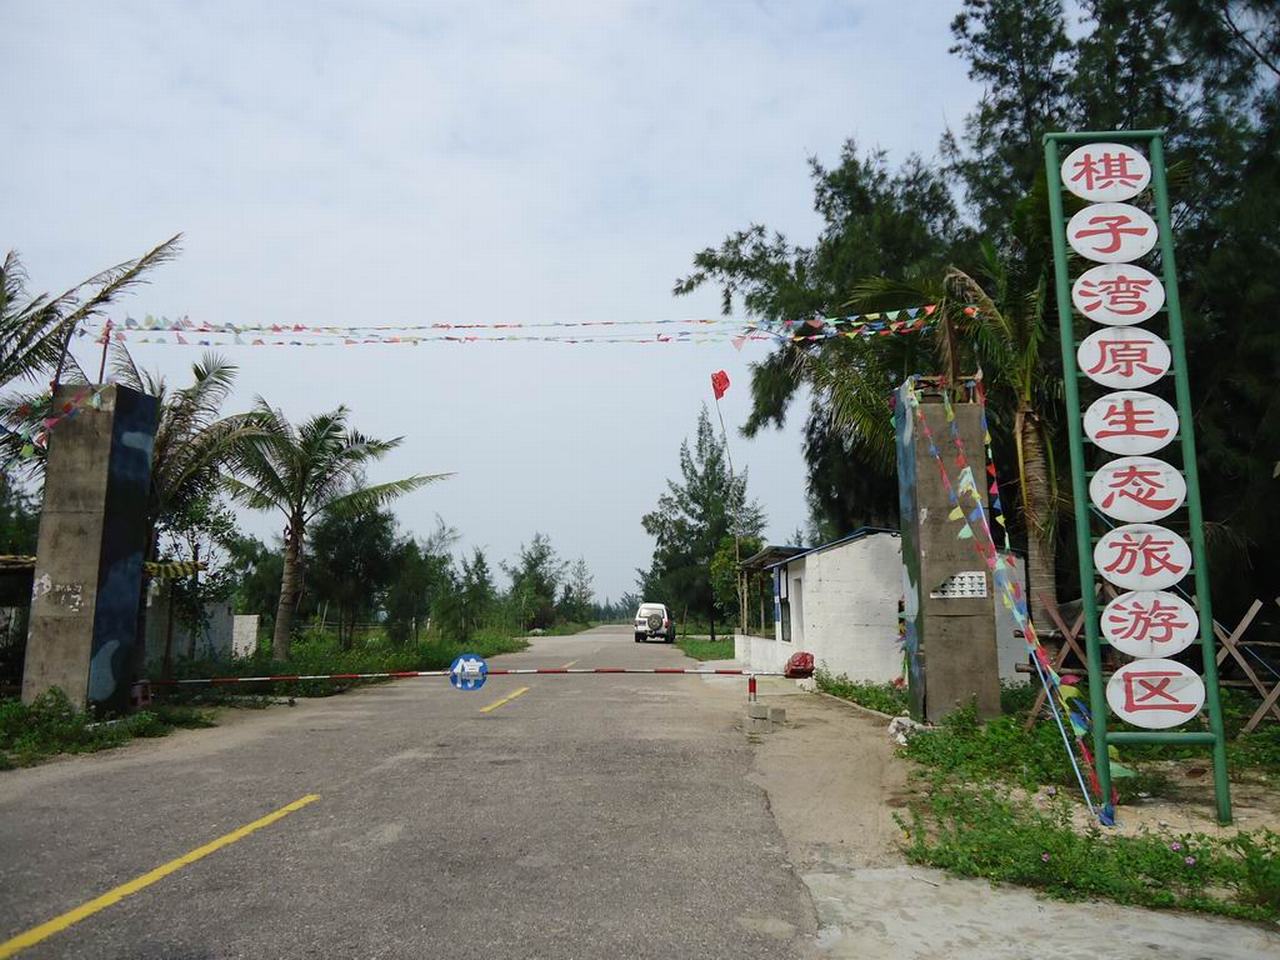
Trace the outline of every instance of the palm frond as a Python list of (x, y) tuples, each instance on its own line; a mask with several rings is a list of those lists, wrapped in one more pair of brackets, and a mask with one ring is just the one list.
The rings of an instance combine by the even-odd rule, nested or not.
[(53, 366), (64, 353), (66, 344), (79, 324), (100, 312), (117, 297), (136, 284), (145, 282), (146, 272), (178, 255), (180, 235), (176, 235), (135, 260), (127, 261), (100, 273), (54, 297), (43, 294), (31, 297), (26, 296), (27, 276), (16, 253), (11, 250), (0, 267), (0, 380), (0, 387), (18, 379), (33, 379)]
[(331, 500), (321, 508), (342, 516), (349, 516), (369, 512), (403, 495), (453, 475), (449, 473), (432, 475), (418, 475), (403, 479), (370, 486), (359, 487), (345, 494)]

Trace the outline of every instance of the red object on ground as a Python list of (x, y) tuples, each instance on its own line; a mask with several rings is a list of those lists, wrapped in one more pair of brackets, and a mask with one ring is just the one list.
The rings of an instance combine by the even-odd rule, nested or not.
[(723, 369), (712, 374), (711, 381), (715, 398), (717, 400), (721, 399), (727, 391), (730, 385), (730, 381), (727, 374)]
[(784, 677), (791, 679), (803, 679), (811, 677), (814, 673), (815, 665), (813, 656), (810, 652), (798, 651), (789, 658), (784, 668)]

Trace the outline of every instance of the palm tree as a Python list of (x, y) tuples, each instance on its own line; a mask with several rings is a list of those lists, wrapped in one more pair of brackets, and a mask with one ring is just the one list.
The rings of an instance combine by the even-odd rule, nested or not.
[[(934, 304), (933, 358), (954, 386), (965, 371), (980, 367), (990, 394), (992, 422), (1011, 436), (1017, 453), (1018, 503), (1027, 531), (1032, 619), (1045, 623), (1047, 607), (1056, 603), (1056, 522), (1061, 506), (1054, 461), (1050, 412), (1061, 407), (1061, 378), (1043, 367), (1041, 349), (1045, 336), (1046, 287), (1043, 277), (1034, 276), (1017, 260), (1001, 258), (990, 244), (983, 244), (982, 273), (986, 286), (955, 266), (939, 277), (911, 283), (874, 277), (858, 285), (852, 306), (862, 310), (891, 309), (909, 305)], [(928, 362), (916, 336), (839, 340), (817, 349), (797, 351), (797, 360), (814, 389), (827, 400), (833, 416), (868, 463), (890, 472), (894, 455), (894, 426), (887, 397), (895, 385)]]
[(0, 265), (0, 388), (22, 378), (33, 379), (42, 372), (55, 367), (69, 340), (80, 323), (98, 314), (120, 294), (137, 283), (145, 282), (144, 277), (149, 270), (174, 258), (179, 250), (180, 233), (138, 258), (110, 268), (78, 284), (55, 298), (45, 294), (29, 296), (26, 291), (27, 276), (16, 251), (10, 250)]
[[(98, 314), (119, 295), (142, 281), (149, 270), (176, 257), (179, 249), (180, 233), (139, 257), (103, 271), (55, 297), (27, 294), (27, 276), (17, 252), (10, 250), (0, 265), (0, 389), (20, 380), (34, 381), (44, 374), (51, 374), (55, 382), (63, 380), (84, 382), (84, 378), (67, 352), (70, 340), (81, 323)], [(25, 439), (44, 417), (52, 398), (52, 390), (7, 396), (0, 407), (0, 424), (7, 428), (0, 435), (0, 465), (8, 467), (20, 460), (31, 460), (23, 452)], [(39, 474), (43, 464), (25, 464)]]
[[(152, 453), (151, 470), (145, 518), (145, 560), (159, 560), (161, 533), (166, 529), (181, 528), (190, 511), (203, 501), (212, 499), (220, 492), (224, 469), (233, 459), (241, 444), (263, 433), (252, 414), (220, 416), (221, 408), (233, 388), (237, 367), (216, 354), (206, 353), (199, 362), (192, 365), (192, 384), (178, 389), (171, 388), (161, 376), (138, 368), (124, 345), (114, 344), (112, 359), (112, 373), (114, 382), (159, 399), (159, 412)], [(145, 666), (146, 602), (139, 604), (136, 656), (138, 669)], [(166, 644), (165, 658), (166, 672), (171, 653)]]
[(225, 467), (232, 462), (242, 443), (265, 434), (254, 413), (221, 416), (221, 407), (231, 391), (238, 368), (220, 356), (208, 352), (192, 368), (192, 384), (172, 390), (162, 376), (139, 370), (124, 347), (113, 347), (113, 371), (114, 382), (159, 399), (159, 414), (153, 447), (147, 513), (148, 559), (155, 559), (160, 529), (177, 521), (188, 507), (219, 492)]
[(280, 599), (274, 627), (273, 656), (279, 660), (288, 660), (292, 622), (302, 590), (302, 550), (307, 523), (324, 509), (339, 514), (367, 512), (445, 475), (419, 475), (372, 486), (358, 486), (364, 467), (399, 446), (403, 439), (380, 440), (367, 437), (347, 427), (348, 409), (342, 406), (331, 412), (314, 416), (295, 428), (282, 413), (260, 400), (253, 416), (264, 435), (241, 444), (234, 473), (225, 483), (232, 496), (253, 509), (278, 510), (285, 516), (285, 552)]

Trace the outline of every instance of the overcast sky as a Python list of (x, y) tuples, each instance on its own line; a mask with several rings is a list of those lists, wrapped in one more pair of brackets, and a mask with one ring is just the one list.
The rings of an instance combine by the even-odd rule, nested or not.
[[(18, 248), (38, 290), (57, 290), (183, 231), (184, 253), (114, 313), (182, 315), (215, 323), (347, 324), (670, 319), (718, 314), (716, 291), (675, 299), (670, 290), (696, 251), (755, 221), (808, 243), (817, 231), (805, 158), (834, 162), (845, 137), (885, 148), (896, 162), (913, 150), (931, 154), (946, 123), (957, 125), (978, 95), (947, 47), (955, 3), (927, 0), (749, 3), (483, 3), (377, 2), (341, 3), (74, 3), (8, 0), (0, 33), (5, 95), (0, 248)], [(426, 535), (438, 513), (497, 561), (543, 530), (564, 558), (586, 557), (602, 598), (631, 590), (653, 547), (639, 524), (677, 468), (679, 441), (692, 430), (712, 372), (723, 367), (734, 381), (722, 409), (732, 432), (748, 415), (748, 363), (765, 355), (765, 345), (434, 345), (301, 349), (240, 347), (227, 351), (242, 368), (233, 409), (262, 394), (297, 420), (345, 402), (360, 430), (406, 441), (370, 478), (454, 470), (456, 477), (411, 495), (395, 506), (402, 528)], [(775, 540), (805, 523), (798, 415), (786, 430), (750, 441), (732, 436), (734, 464), (749, 467), (751, 493), (764, 503)], [(180, 381), (199, 347), (137, 345), (138, 362)], [(243, 526), (262, 537), (280, 528), (277, 518), (249, 514)]]

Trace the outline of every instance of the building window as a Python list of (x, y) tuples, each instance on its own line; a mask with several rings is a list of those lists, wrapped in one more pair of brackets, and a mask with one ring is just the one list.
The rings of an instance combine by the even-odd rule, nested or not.
[(775, 616), (780, 628), (779, 636), (782, 642), (790, 643), (792, 632), (788, 569), (785, 565), (775, 569)]

